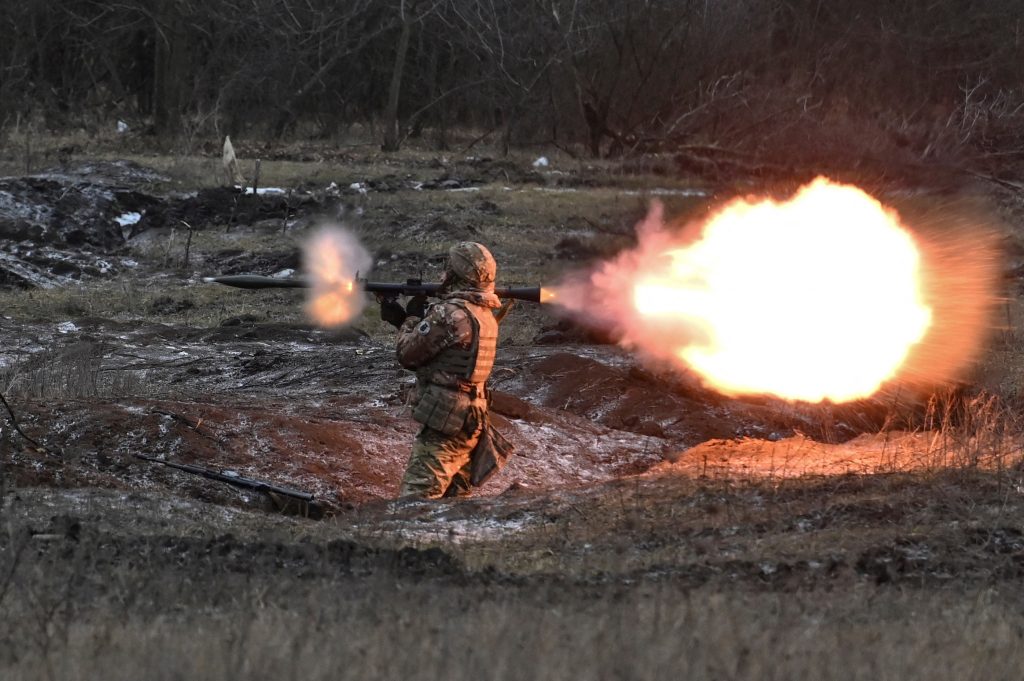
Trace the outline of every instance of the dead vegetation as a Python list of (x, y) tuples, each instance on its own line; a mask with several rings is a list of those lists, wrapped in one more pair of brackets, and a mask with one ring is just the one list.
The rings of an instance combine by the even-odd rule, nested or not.
[(563, 678), (573, 676), (657, 679), (678, 675), (779, 679), (795, 678), (1014, 679), (1019, 670), (1022, 621), (1017, 603), (1024, 545), (1017, 523), (1022, 498), (1019, 478), (969, 470), (741, 483), (668, 474), (545, 495), (531, 493), (460, 503), (364, 506), (317, 525), (132, 493), (81, 492), (62, 499), (42, 489), (7, 494), (0, 585), (6, 616), (0, 624), (0, 665), (7, 678), (236, 678), (268, 679), (295, 673), (307, 678)]
[[(454, 504), (389, 502), (414, 428), (402, 415), (406, 379), (390, 362), (390, 331), (369, 307), (352, 334), (325, 334), (306, 325), (294, 291), (246, 292), (199, 285), (196, 274), (290, 268), (306, 227), (283, 228), (276, 214), (272, 224), (211, 224), (194, 232), (188, 267), (181, 232), (162, 227), (127, 242), (132, 271), (53, 290), (7, 290), (2, 293), (0, 384), (25, 428), (49, 450), (34, 449), (5, 425), (0, 433), (0, 673), (6, 678), (483, 678), (787, 678), (1012, 679), (1018, 676), (1024, 621), (1017, 606), (1024, 556), (1020, 524), (1024, 495), (1017, 375), (1021, 349), (1016, 297), (968, 389), (940, 399), (859, 404), (833, 409), (713, 396), (694, 379), (640, 363), (609, 346), (533, 344), (537, 332), (555, 322), (545, 311), (522, 306), (509, 317), (496, 376), (496, 418), (519, 444), (521, 457), (478, 498)], [(708, 198), (684, 193), (686, 182), (620, 174), (611, 163), (566, 166), (574, 179), (542, 174), (543, 184), (491, 174), (494, 164), (431, 166), (432, 155), (411, 151), (403, 164), (374, 155), (338, 163), (263, 162), (265, 183), (321, 192), (334, 181), (353, 224), (373, 250), (380, 279), (437, 275), (446, 243), (469, 235), (494, 245), (507, 284), (542, 283), (630, 241), (632, 225), (652, 196), (663, 196), (672, 212), (701, 211)], [(321, 523), (264, 513), (259, 499), (231, 488), (138, 464), (139, 451), (314, 489), (332, 516)], [(207, 177), (198, 162), (158, 191), (201, 188)], [(409, 183), (438, 181), (445, 174), (475, 191), (415, 190)], [(357, 182), (386, 189), (345, 189)]]

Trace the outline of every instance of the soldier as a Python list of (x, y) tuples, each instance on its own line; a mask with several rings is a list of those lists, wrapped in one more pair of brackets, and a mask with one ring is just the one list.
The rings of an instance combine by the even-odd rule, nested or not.
[(401, 366), (416, 372), (417, 380), (412, 417), (421, 424), (400, 488), (401, 497), (434, 498), (465, 495), (500, 469), (513, 448), (489, 423), (486, 383), (494, 363), (498, 334), (498, 321), (494, 311), (502, 306), (494, 291), (496, 263), (488, 248), (473, 242), (463, 242), (451, 247), (439, 293), (443, 300), (423, 311), (423, 300), (413, 299), (404, 311), (393, 299), (381, 303), (381, 318), (398, 327), (397, 356)]

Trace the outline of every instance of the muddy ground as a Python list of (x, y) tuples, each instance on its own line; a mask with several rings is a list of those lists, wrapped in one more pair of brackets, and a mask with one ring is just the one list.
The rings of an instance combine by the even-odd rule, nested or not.
[[(652, 678), (690, 674), (718, 678), (852, 678), (961, 678), (1015, 678), (1024, 632), (1019, 583), (1024, 573), (1024, 469), (1005, 407), (971, 381), (950, 394), (908, 397), (895, 392), (843, 407), (796, 405), (763, 398), (730, 399), (705, 389), (694, 377), (644, 362), (538, 306), (520, 305), (507, 320), (492, 381), (495, 421), (518, 449), (508, 466), (468, 501), (393, 502), (415, 428), (405, 406), (413, 378), (394, 363), (391, 332), (371, 305), (351, 329), (325, 332), (306, 323), (296, 291), (238, 291), (201, 282), (216, 273), (294, 274), (302, 238), (324, 219), (348, 223), (375, 254), (374, 278), (437, 277), (447, 243), (471, 237), (492, 244), (506, 285), (538, 284), (623, 247), (650, 197), (660, 197), (676, 212), (698, 212), (726, 191), (698, 178), (618, 176), (580, 166), (536, 170), (525, 160), (413, 158), (383, 168), (377, 157), (314, 167), (266, 164), (269, 185), (253, 196), (124, 159), (75, 162), (34, 175), (0, 179), (0, 378), (23, 435), (8, 420), (0, 435), (4, 532), (0, 538), (0, 668), (25, 678), (194, 678), (349, 677)], [(212, 468), (311, 492), (313, 505), (283, 501), (139, 460), (137, 454)], [(1019, 355), (1005, 333), (988, 359), (988, 372), (1014, 362)]]

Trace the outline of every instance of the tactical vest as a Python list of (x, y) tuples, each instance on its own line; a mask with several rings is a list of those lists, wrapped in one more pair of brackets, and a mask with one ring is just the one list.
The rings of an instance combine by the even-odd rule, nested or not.
[(430, 369), (450, 373), (471, 384), (481, 385), (485, 383), (494, 365), (498, 336), (498, 323), (490, 309), (458, 298), (453, 298), (444, 301), (458, 306), (469, 314), (474, 330), (474, 341), (469, 348), (449, 347), (442, 351), (430, 364)]

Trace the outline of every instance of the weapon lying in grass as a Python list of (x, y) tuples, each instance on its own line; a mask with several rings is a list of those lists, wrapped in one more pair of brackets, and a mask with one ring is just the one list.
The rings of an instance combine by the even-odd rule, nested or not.
[[(436, 297), (440, 287), (439, 283), (426, 283), (419, 279), (409, 279), (404, 283), (371, 282), (358, 277), (355, 282), (364, 292), (377, 294), (385, 298), (394, 298), (398, 296), (416, 296)], [(247, 289), (278, 288), (308, 288), (312, 285), (306, 280), (301, 278), (279, 278), (256, 275), (229, 275), (203, 278), (205, 282)], [(542, 287), (516, 287), (496, 288), (494, 292), (499, 298), (520, 300), (539, 303), (549, 301), (552, 293)]]
[(233, 486), (260, 492), (273, 494), (291, 498), (307, 503), (314, 501), (314, 494), (281, 486), (259, 480), (242, 477), (233, 471), (226, 470), (218, 471), (195, 465), (176, 463), (136, 453), (136, 458), (150, 462), (159, 464), (212, 480), (226, 483)]

